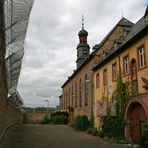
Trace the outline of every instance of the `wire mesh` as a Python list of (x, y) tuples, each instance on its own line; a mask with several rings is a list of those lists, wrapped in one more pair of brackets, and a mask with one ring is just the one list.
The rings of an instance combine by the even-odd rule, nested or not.
[(8, 100), (16, 106), (21, 106), (23, 103), (23, 101), (19, 94), (17, 90), (18, 81), (21, 69), (22, 64), (22, 60), (24, 53), (24, 43), (26, 35), (29, 19), (30, 14), (34, 1), (35, 0), (5, 0), (4, 4), (5, 24), (5, 36), (6, 44), (5, 42), (6, 48), (6, 57), (5, 55), (6, 61), (7, 81), (8, 89), (8, 93), (9, 95)]

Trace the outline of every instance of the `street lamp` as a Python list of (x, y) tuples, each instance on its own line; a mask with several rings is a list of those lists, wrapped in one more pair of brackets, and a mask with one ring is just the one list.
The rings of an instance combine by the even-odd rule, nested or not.
[(47, 103), (47, 114), (49, 114), (49, 100), (45, 100)]

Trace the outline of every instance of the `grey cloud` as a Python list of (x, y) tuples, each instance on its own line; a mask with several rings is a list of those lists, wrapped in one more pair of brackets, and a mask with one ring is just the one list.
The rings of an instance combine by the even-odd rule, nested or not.
[(19, 85), (18, 88), (20, 93), (24, 100), (26, 106), (46, 106), (45, 98), (50, 98), (50, 106), (56, 106), (58, 103), (58, 97), (61, 93), (61, 86), (67, 79), (67, 77), (71, 75), (76, 66), (75, 62), (76, 60), (76, 47), (79, 41), (78, 36), (78, 32), (81, 28), (81, 15), (84, 14), (85, 18), (85, 28), (89, 33), (88, 42), (91, 47), (100, 42), (103, 38), (114, 26), (121, 18), (123, 13), (121, 11), (123, 8), (124, 16), (134, 22), (135, 22), (144, 14), (145, 8), (145, 0), (110, 0), (112, 1), (104, 0), (58, 0), (35, 0), (35, 2), (31, 14), (25, 45), (25, 56), (23, 61), (23, 65), (19, 81)]

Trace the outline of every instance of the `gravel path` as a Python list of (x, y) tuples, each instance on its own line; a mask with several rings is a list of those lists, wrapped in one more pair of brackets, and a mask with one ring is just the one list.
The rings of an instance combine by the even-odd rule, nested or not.
[(106, 142), (102, 140), (98, 137), (95, 137), (91, 135), (89, 135), (84, 132), (78, 132), (67, 126), (47, 125), (35, 125), (27, 124), (25, 125), (17, 125), (12, 127), (6, 132), (4, 137), (1, 143), (0, 148), (129, 148), (129, 146), (127, 145), (111, 144), (113, 143)]

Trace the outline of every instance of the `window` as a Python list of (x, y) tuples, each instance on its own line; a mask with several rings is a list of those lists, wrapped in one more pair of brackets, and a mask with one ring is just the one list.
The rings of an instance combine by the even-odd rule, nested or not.
[(60, 103), (59, 101), (60, 105), (59, 103), (61, 109), (62, 108), (63, 108), (64, 105), (63, 104), (64, 100), (62, 99), (64, 99), (62, 95), (60, 98), (59, 96), (60, 101), (59, 99)]
[(112, 66), (112, 75), (113, 81), (117, 80), (117, 64), (115, 62)]
[(145, 57), (145, 53), (144, 46), (140, 46), (142, 47), (138, 48), (138, 55), (139, 63), (139, 67), (140, 69), (145, 67), (146, 66)]
[(87, 75), (86, 73), (85, 78), (85, 106), (89, 105), (88, 104), (88, 82), (89, 84)]
[(69, 90), (69, 108), (71, 104), (70, 101), (71, 103), (70, 98), (70, 94), (71, 96), (70, 91), (70, 87)]
[(106, 85), (107, 85), (108, 82), (107, 77), (107, 69), (104, 69), (103, 72), (103, 84)]
[(77, 109), (77, 83), (75, 83), (75, 106)]
[(73, 85), (72, 87), (72, 102), (71, 100), (72, 104), (72, 108), (73, 106), (73, 96), (74, 98), (73, 89)]
[(64, 110), (66, 107), (66, 93), (64, 92), (63, 102), (64, 100), (63, 105)]
[(82, 82), (80, 78), (79, 85), (79, 107), (83, 106), (82, 105)]
[(123, 60), (124, 64), (123, 62), (124, 66), (124, 75), (128, 75), (129, 73), (129, 57), (127, 55), (126, 58), (125, 56)]
[(96, 77), (96, 88), (99, 88), (100, 86), (99, 74), (97, 74)]
[(66, 110), (68, 107), (68, 92), (66, 90), (66, 102), (65, 100), (66, 104)]

